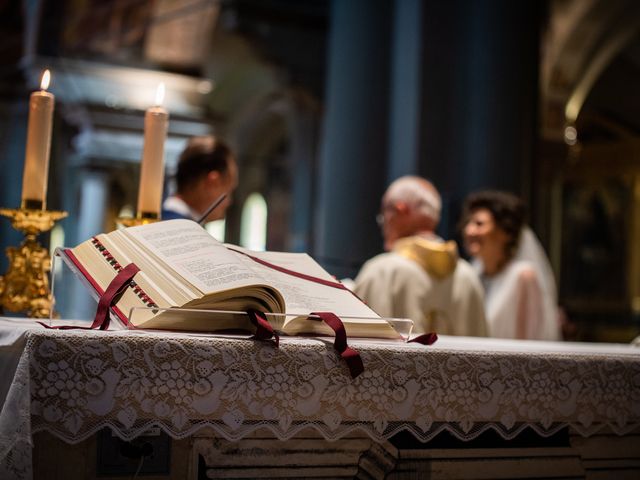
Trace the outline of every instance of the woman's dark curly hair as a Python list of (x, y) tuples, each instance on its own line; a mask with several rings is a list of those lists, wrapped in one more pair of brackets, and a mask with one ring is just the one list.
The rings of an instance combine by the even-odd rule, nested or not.
[(526, 212), (525, 206), (521, 199), (512, 193), (494, 190), (486, 190), (469, 194), (465, 200), (463, 208), (462, 225), (466, 225), (472, 213), (479, 209), (487, 209), (492, 215), (497, 226), (501, 229), (508, 235), (509, 239), (506, 245), (507, 257), (510, 258), (514, 255), (520, 238), (520, 234), (525, 222)]

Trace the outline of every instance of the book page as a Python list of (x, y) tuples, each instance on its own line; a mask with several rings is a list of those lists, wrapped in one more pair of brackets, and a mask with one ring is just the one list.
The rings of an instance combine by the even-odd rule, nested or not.
[(264, 285), (264, 279), (251, 268), (237, 259), (238, 254), (230, 251), (213, 237), (194, 221), (178, 219), (159, 222), (125, 229), (123, 232), (167, 264), (180, 275), (205, 294), (259, 283)]
[[(261, 264), (242, 254), (238, 254), (239, 260), (243, 262), (269, 280), (269, 284), (275, 287), (284, 297), (287, 313), (305, 315), (314, 311), (329, 311), (341, 316), (347, 316), (362, 317), (364, 324), (368, 321), (363, 319), (380, 318), (377, 314), (348, 290), (328, 286), (282, 272)], [(256, 252), (229, 245), (229, 247), (248, 254), (275, 265), (300, 273), (337, 283), (335, 279), (307, 254), (301, 253), (269, 252)]]
[[(160, 295), (162, 301), (155, 295), (151, 296), (152, 300), (160, 305), (173, 305), (177, 303), (175, 299), (175, 292), (167, 292), (159, 285), (154, 280), (155, 275), (150, 275), (147, 266), (142, 263), (143, 258), (139, 255), (135, 256), (130, 255), (131, 252), (121, 249), (118, 244), (122, 242), (112, 241), (113, 237), (108, 235), (99, 235), (98, 238), (109, 253), (113, 255), (118, 260), (121, 265), (125, 265), (133, 262), (141, 269), (137, 276), (136, 280), (140, 283), (140, 277), (144, 277), (146, 282)], [(115, 231), (114, 234), (119, 232)]]

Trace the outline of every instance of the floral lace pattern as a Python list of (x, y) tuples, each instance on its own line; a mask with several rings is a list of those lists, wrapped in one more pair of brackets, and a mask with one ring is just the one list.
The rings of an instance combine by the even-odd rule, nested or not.
[(286, 439), (311, 425), (329, 441), (359, 429), (380, 442), (401, 430), (409, 430), (424, 441), (446, 429), (462, 439), (471, 439), (490, 427), (509, 439), (528, 426), (547, 436), (568, 425), (584, 436), (606, 426), (620, 435), (640, 427), (640, 355), (609, 355), (473, 351), (452, 350), (408, 344), (358, 343), (366, 371), (354, 380), (327, 340), (284, 338), (277, 350), (271, 343), (232, 338), (123, 332), (31, 331), (23, 357), (28, 358), (30, 433), (46, 430), (71, 444), (83, 440), (107, 425), (128, 440), (157, 425), (174, 438), (184, 438), (207, 426), (227, 440), (238, 440), (260, 428), (268, 428), (277, 438)]
[(19, 361), (13, 381), (4, 403), (0, 417), (0, 479), (30, 479), (32, 470), (31, 447), (32, 448), (29, 404), (30, 398), (28, 373), (29, 369), (29, 356), (23, 355)]

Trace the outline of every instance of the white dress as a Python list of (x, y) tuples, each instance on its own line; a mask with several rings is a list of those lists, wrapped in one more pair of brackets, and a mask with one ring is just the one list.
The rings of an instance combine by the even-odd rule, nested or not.
[(501, 272), (490, 277), (483, 274), (481, 262), (473, 262), (479, 271), (485, 290), (485, 307), (490, 337), (547, 340), (561, 340), (557, 306), (557, 292), (551, 268), (542, 248), (532, 231), (526, 226), (522, 233), (517, 253)]

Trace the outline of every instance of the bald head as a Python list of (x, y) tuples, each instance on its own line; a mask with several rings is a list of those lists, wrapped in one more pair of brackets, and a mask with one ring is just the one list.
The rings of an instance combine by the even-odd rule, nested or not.
[(384, 201), (393, 202), (405, 202), (410, 208), (414, 209), (422, 215), (429, 217), (437, 225), (440, 219), (441, 205), (441, 198), (437, 190), (432, 183), (422, 177), (414, 176), (403, 176), (394, 181), (388, 188), (384, 196)]
[(386, 249), (390, 251), (394, 242), (400, 238), (414, 235), (434, 232), (440, 220), (441, 204), (441, 198), (437, 190), (432, 183), (422, 177), (414, 176), (403, 176), (394, 181), (388, 188), (383, 197), (382, 202), (383, 225), (382, 226)]

